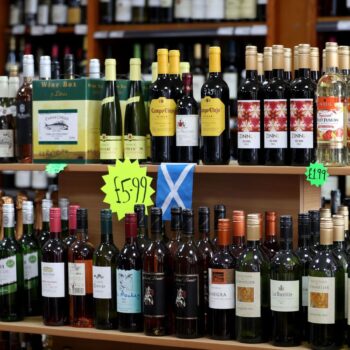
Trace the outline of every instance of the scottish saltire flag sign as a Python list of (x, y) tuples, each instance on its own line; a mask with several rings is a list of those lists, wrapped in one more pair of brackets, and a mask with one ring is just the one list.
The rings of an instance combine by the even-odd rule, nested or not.
[(156, 196), (156, 206), (162, 208), (163, 216), (163, 220), (171, 220), (171, 208), (175, 206), (185, 208), (192, 208), (193, 178), (195, 164), (189, 163), (182, 164), (168, 163), (162, 163), (158, 169), (157, 187)]

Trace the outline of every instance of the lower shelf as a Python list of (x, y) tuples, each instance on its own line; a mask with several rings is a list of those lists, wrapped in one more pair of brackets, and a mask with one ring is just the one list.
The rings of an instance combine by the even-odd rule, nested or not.
[[(26, 318), (25, 321), (10, 323), (0, 322), (0, 331), (6, 331), (39, 334), (45, 334), (55, 336), (73, 338), (88, 339), (106, 341), (110, 341), (133, 344), (139, 344), (179, 348), (211, 350), (224, 349), (230, 350), (235, 349), (279, 349), (267, 343), (257, 344), (244, 344), (234, 341), (217, 341), (206, 338), (192, 339), (181, 339), (169, 336), (159, 337), (150, 337), (140, 333), (124, 333), (117, 331), (108, 331), (92, 329), (86, 329), (70, 327), (66, 326), (62, 327), (51, 327), (43, 325), (40, 317), (34, 317), (30, 318)], [(290, 350), (296, 349), (300, 350), (308, 348), (304, 346), (289, 348)]]

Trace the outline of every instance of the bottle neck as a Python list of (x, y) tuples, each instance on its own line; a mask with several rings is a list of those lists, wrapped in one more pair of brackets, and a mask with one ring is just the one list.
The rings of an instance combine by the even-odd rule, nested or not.
[(292, 250), (293, 246), (293, 244), (292, 240), (288, 240), (282, 239), (280, 243), (282, 250)]
[(101, 242), (104, 243), (113, 243), (113, 237), (112, 233), (102, 233), (101, 236)]
[(50, 230), (50, 226), (49, 222), (43, 221), (42, 231), (47, 232), (51, 231)]
[(210, 232), (206, 230), (200, 230), (199, 232), (202, 240), (209, 240), (210, 236)]
[(257, 71), (258, 70), (247, 70), (246, 73), (246, 78), (250, 80), (254, 80), (256, 79), (258, 74)]
[(209, 78), (220, 78), (222, 77), (222, 73), (220, 72), (209, 72)]
[(127, 238), (126, 236), (125, 242), (126, 240), (126, 244), (132, 245), (136, 244), (137, 240), (136, 242), (136, 237), (134, 237), (128, 236)]
[(299, 247), (303, 247), (304, 248), (309, 247), (309, 243), (310, 239), (308, 235), (299, 235), (298, 244)]
[(86, 229), (85, 228), (83, 229), (77, 229), (76, 234), (77, 240), (86, 241), (88, 236), (88, 233)]
[(298, 75), (299, 77), (308, 78), (310, 77), (310, 72), (311, 72), (309, 68), (300, 68), (299, 71)]
[(4, 237), (7, 238), (15, 238), (15, 231), (14, 227), (4, 227)]
[(233, 236), (232, 239), (233, 245), (238, 246), (243, 246), (245, 243), (245, 236)]
[(193, 87), (192, 83), (190, 84), (185, 84), (184, 87), (184, 94), (187, 96), (193, 97)]
[(162, 232), (160, 231), (155, 231), (157, 232), (152, 231), (151, 233), (152, 237), (153, 240), (157, 242), (161, 241), (163, 238)]
[(271, 71), (264, 71), (264, 76), (266, 80), (271, 80), (273, 76), (273, 72)]
[(33, 224), (24, 224), (23, 227), (23, 235), (28, 236), (32, 236), (33, 232)]
[(285, 78), (284, 77), (284, 70), (282, 69), (273, 69), (273, 72), (272, 73), (274, 78), (281, 79)]
[(192, 233), (186, 233), (184, 232), (182, 236), (182, 240), (185, 242), (183, 243), (187, 243), (192, 242), (194, 237)]
[(338, 73), (338, 67), (327, 67), (326, 70), (326, 74), (334, 74)]
[(345, 248), (345, 246), (344, 241), (334, 241), (333, 243), (333, 247), (336, 248), (341, 249), (341, 250)]
[(259, 247), (260, 243), (260, 240), (248, 240), (247, 243), (247, 247), (255, 248)]

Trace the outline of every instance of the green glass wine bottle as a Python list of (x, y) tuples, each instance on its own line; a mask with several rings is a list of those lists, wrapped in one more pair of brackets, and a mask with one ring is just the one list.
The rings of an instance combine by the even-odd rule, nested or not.
[(23, 320), (23, 308), (22, 304), (23, 298), (23, 262), (21, 248), (15, 239), (14, 226), (14, 204), (3, 204), (3, 216), (4, 238), (0, 244), (0, 320), (5, 322), (18, 321)]
[(102, 101), (100, 127), (100, 161), (104, 163), (114, 164), (116, 159), (123, 159), (122, 127), (122, 119), (119, 99), (117, 90), (116, 79), (116, 59), (105, 59), (105, 86), (104, 97)]
[(124, 124), (124, 157), (133, 160), (145, 161), (147, 159), (146, 148), (147, 120), (145, 106), (141, 84), (141, 60), (138, 58), (132, 58), (130, 61), (130, 84), (129, 95), (126, 106)]

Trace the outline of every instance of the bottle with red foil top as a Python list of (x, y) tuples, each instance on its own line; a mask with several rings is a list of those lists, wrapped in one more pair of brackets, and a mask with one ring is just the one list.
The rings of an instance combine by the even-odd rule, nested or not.
[(265, 240), (263, 244), (262, 245), (263, 251), (267, 256), (271, 261), (272, 259), (280, 248), (277, 237), (277, 230), (276, 223), (277, 217), (276, 212), (272, 211), (268, 211), (266, 212), (265, 213)]
[(230, 247), (230, 251), (232, 255), (236, 258), (238, 258), (242, 251), (245, 249), (246, 245), (246, 239), (245, 235), (246, 231), (245, 212), (241, 210), (234, 210), (233, 213), (233, 220), (232, 218), (233, 226), (233, 242), (231, 246)]
[(265, 164), (268, 165), (285, 165), (289, 164), (289, 137), (288, 133), (289, 125), (289, 110), (290, 88), (290, 83), (284, 80), (284, 49), (282, 45), (273, 45), (272, 49), (273, 53), (272, 59), (273, 71), (273, 79), (264, 87), (264, 134)]
[(262, 91), (262, 86), (258, 79), (257, 70), (257, 46), (246, 46), (246, 79), (241, 85), (238, 91), (238, 163), (241, 165), (255, 165), (262, 164), (262, 139), (261, 135), (262, 125), (261, 111)]
[(340, 166), (344, 165), (346, 161), (345, 149), (346, 135), (345, 101), (346, 97), (346, 85), (342, 77), (338, 72), (338, 47), (336, 43), (332, 42), (326, 42), (326, 72), (320, 79), (317, 86), (317, 161), (322, 163), (327, 166)]
[(78, 205), (70, 205), (69, 208), (69, 224), (68, 222), (69, 230), (69, 234), (64, 240), (68, 248), (69, 248), (76, 239), (77, 223), (77, 210), (81, 207)]

